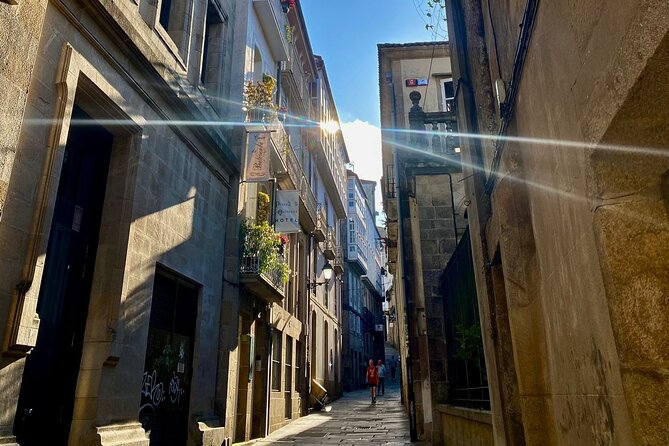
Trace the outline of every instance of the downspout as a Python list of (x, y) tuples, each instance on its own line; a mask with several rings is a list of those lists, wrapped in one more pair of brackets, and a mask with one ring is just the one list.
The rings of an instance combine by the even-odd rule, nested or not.
[(282, 76), (282, 63), (280, 60), (277, 64), (276, 87), (276, 95), (275, 102), (277, 106), (277, 107), (281, 107), (281, 98)]
[(266, 386), (265, 417), (265, 424), (264, 435), (265, 437), (269, 435), (271, 394), (272, 391), (271, 384), (273, 370), (272, 354), (273, 356), (273, 334), (274, 328), (272, 324), (273, 318), (273, 306), (269, 305), (268, 323), (266, 321), (268, 338), (267, 341), (268, 351), (266, 356), (267, 358), (267, 371)]
[(505, 141), (501, 137), (506, 135), (509, 124), (514, 114), (515, 108), (515, 104), (531, 37), (534, 26), (539, 3), (539, 0), (527, 0), (521, 25), (521, 30), (514, 60), (513, 71), (509, 87), (508, 101), (502, 108), (502, 121), (495, 144), (495, 152), (492, 162), (490, 175), (485, 185), (485, 189), (488, 194), (491, 194), (494, 187), (497, 174)]
[[(410, 431), (410, 438), (412, 442), (417, 441), (416, 412), (416, 408), (415, 395), (413, 390), (412, 353), (411, 342), (409, 342), (407, 347), (408, 349), (405, 366), (406, 374), (409, 405)], [(408, 200), (403, 200), (401, 196), (409, 194), (402, 187), (403, 181), (397, 181), (398, 191), (398, 199), (399, 203), (398, 210), (398, 217), (400, 229), (400, 236), (403, 256), (407, 253), (405, 238), (404, 215), (409, 215)], [(408, 336), (410, 337), (412, 332), (412, 322), (409, 313), (409, 294), (411, 287), (408, 271), (403, 271), (403, 275), (402, 279), (404, 284), (405, 316), (407, 327)], [(395, 168), (397, 173), (401, 172), (399, 156), (395, 152)], [(398, 175), (395, 179), (399, 179)]]

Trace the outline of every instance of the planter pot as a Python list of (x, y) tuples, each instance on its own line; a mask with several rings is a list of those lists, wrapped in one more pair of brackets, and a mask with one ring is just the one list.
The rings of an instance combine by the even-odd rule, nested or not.
[(258, 122), (265, 123), (270, 122), (270, 114), (267, 110), (261, 109), (251, 109), (248, 113), (248, 117), (250, 122)]

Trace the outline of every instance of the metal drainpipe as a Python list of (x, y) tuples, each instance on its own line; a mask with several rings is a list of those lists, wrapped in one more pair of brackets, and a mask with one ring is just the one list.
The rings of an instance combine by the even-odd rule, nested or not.
[(272, 359), (273, 349), (273, 333), (274, 329), (272, 325), (273, 317), (273, 309), (272, 305), (269, 305), (268, 317), (269, 321), (266, 322), (267, 328), (267, 338), (268, 351), (266, 356), (268, 364), (267, 367), (266, 392), (266, 399), (265, 406), (266, 404), (265, 423), (265, 430), (264, 435), (265, 437), (269, 435), (271, 395), (272, 390), (271, 386), (273, 367)]
[(277, 73), (276, 92), (276, 96), (275, 101), (278, 107), (282, 106), (281, 105), (281, 95), (282, 73), (282, 68), (281, 70), (282, 62), (280, 61), (278, 62), (277, 63)]
[[(405, 365), (409, 405), (410, 429), (410, 437), (411, 441), (417, 441), (416, 412), (416, 408), (415, 397), (413, 389), (413, 377), (411, 361), (412, 360), (411, 341), (408, 344), (408, 355), (405, 359)], [(398, 187), (398, 198), (399, 202), (398, 211), (398, 217), (400, 228), (400, 234), (402, 250), (403, 254), (406, 254), (405, 231), (403, 215), (409, 215), (408, 202), (402, 199), (403, 191), (406, 195), (407, 192), (402, 190), (402, 181), (397, 181), (398, 176), (396, 174), (396, 179)], [(411, 317), (408, 315), (410, 282), (408, 276), (407, 271), (403, 271), (403, 275), (405, 304), (405, 315), (407, 326), (408, 336), (411, 337), (411, 332), (412, 328)], [(401, 172), (399, 158), (395, 152), (395, 167), (397, 173)]]

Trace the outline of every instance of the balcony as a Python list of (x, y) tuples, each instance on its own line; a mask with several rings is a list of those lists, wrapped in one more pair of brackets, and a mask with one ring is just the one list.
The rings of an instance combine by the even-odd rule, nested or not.
[(317, 242), (323, 242), (326, 240), (327, 228), (327, 216), (324, 208), (322, 204), (318, 202), (317, 209), (317, 216), (316, 226), (312, 234)]
[(337, 246), (335, 252), (335, 258), (333, 263), (333, 267), (335, 274), (339, 275), (343, 273), (344, 271), (344, 264), (342, 248), (339, 246)]
[(276, 269), (267, 271), (262, 271), (260, 257), (258, 256), (247, 256), (241, 258), (240, 273), (240, 285), (262, 300), (265, 303), (270, 304), (280, 302), (285, 298), (285, 287), (282, 280), (282, 273), (280, 269)]
[(317, 207), (316, 200), (309, 182), (303, 174), (300, 184), (300, 222), (301, 224), (307, 232), (311, 232), (315, 229), (317, 220)]
[(277, 169), (277, 179), (282, 189), (289, 190), (296, 190), (300, 188), (301, 179), (304, 174), (301, 166), (283, 126), (279, 125), (276, 132), (273, 133), (271, 138), (281, 162), (281, 169)]
[(360, 270), (364, 274), (367, 270), (367, 259), (358, 245), (353, 243), (348, 243), (348, 251), (346, 254), (346, 260), (350, 262)]
[(283, 61), (288, 60), (288, 46), (285, 36), (285, 26), (286, 22), (285, 15), (282, 11), (281, 5), (279, 0), (253, 0), (253, 5), (259, 20), (262, 29), (267, 39), (271, 51), (276, 61)]
[[(407, 156), (411, 164), (419, 163), (424, 164), (426, 159), (422, 152), (428, 152), (439, 156), (426, 158), (429, 164), (441, 164), (452, 168), (454, 172), (462, 172), (459, 137), (455, 136), (458, 131), (456, 110), (453, 103), (449, 103), (447, 110), (434, 112), (425, 112), (420, 105), (421, 94), (416, 90), (408, 94), (413, 105), (408, 114), (410, 127), (412, 131), (409, 141), (411, 146), (423, 149), (420, 151), (416, 151)], [(431, 126), (431, 130), (426, 130), (426, 126)]]
[(298, 113), (308, 118), (311, 111), (311, 105), (309, 87), (303, 67), (302, 59), (295, 44), (289, 44), (289, 58), (287, 62), (283, 64), (282, 71), (285, 80), (285, 84), (290, 95), (296, 99), (294, 102), (298, 109)]
[(335, 260), (337, 244), (336, 243), (336, 236), (334, 228), (328, 227), (327, 229), (325, 243), (324, 251), (323, 253), (325, 258), (329, 260)]

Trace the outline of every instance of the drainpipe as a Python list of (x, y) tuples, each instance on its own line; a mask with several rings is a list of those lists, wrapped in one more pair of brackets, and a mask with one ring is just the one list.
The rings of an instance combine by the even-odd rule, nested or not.
[(273, 350), (273, 333), (274, 329), (272, 324), (273, 318), (273, 307), (270, 303), (268, 310), (268, 322), (266, 322), (268, 336), (267, 345), (268, 345), (267, 360), (266, 396), (265, 407), (265, 426), (264, 435), (265, 437), (269, 435), (271, 394), (272, 390), (271, 386), (272, 382), (273, 364), (272, 360)]
[[(413, 389), (412, 356), (411, 341), (407, 345), (408, 351), (404, 366), (406, 373), (409, 407), (410, 429), (410, 438), (412, 442), (417, 440), (416, 413), (416, 406), (415, 397)], [(400, 165), (399, 156), (395, 153), (395, 160), (396, 178), (398, 189), (398, 199), (399, 203), (398, 210), (398, 217), (400, 229), (400, 236), (403, 255), (406, 255), (406, 250), (404, 217), (409, 215), (408, 199), (406, 200), (402, 199), (403, 195), (407, 196), (409, 192), (402, 189), (403, 182), (399, 181)], [(409, 278), (408, 271), (403, 271), (402, 279), (404, 284), (405, 316), (407, 327), (408, 336), (410, 337), (412, 332), (412, 322), (409, 314), (409, 293), (411, 289), (411, 284)]]
[(280, 107), (281, 105), (281, 95), (282, 73), (282, 62), (280, 61), (278, 62), (277, 63), (277, 73), (276, 80), (277, 78), (276, 87), (276, 96), (275, 101), (277, 106)]

